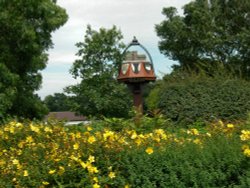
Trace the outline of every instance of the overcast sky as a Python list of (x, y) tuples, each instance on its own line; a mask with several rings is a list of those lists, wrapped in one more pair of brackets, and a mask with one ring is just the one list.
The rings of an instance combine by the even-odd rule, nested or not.
[(69, 70), (77, 56), (75, 56), (78, 50), (74, 45), (78, 42), (83, 42), (87, 24), (90, 24), (93, 29), (97, 30), (101, 27), (110, 28), (115, 25), (120, 29), (124, 37), (123, 42), (126, 44), (130, 42), (135, 35), (140, 43), (147, 48), (153, 59), (155, 70), (158, 77), (160, 77), (162, 73), (169, 73), (174, 62), (170, 60), (161, 54), (158, 49), (158, 45), (159, 39), (156, 34), (154, 26), (164, 20), (164, 16), (161, 14), (163, 7), (175, 6), (181, 15), (183, 6), (192, 0), (58, 0), (58, 3), (61, 7), (65, 8), (69, 17), (68, 22), (53, 34), (54, 48), (49, 51), (49, 60), (46, 69), (42, 71), (43, 79), (42, 88), (37, 93), (43, 98), (48, 95), (58, 92), (63, 92), (64, 87), (78, 83), (76, 82), (69, 73)]

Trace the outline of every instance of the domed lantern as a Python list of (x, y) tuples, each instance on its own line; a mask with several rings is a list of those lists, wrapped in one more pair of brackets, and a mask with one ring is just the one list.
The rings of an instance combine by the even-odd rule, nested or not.
[[(156, 77), (154, 71), (153, 63), (151, 55), (149, 53), (145, 47), (141, 45), (135, 37), (134, 38), (130, 44), (126, 47), (123, 53), (124, 57), (124, 61), (122, 63), (120, 67), (119, 74), (117, 80), (124, 83), (128, 85), (133, 94), (134, 101), (134, 105), (141, 113), (143, 109), (143, 104), (142, 91), (143, 85), (151, 81), (155, 81)], [(128, 50), (133, 47), (141, 48), (137, 50)], [(142, 49), (143, 53), (140, 53)]]

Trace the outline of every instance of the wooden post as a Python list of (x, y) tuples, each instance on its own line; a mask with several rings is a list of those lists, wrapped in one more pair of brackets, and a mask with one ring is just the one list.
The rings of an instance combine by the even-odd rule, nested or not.
[(143, 103), (142, 88), (142, 83), (133, 83), (130, 88), (131, 88), (133, 96), (133, 100), (134, 106), (137, 112), (137, 113), (142, 114), (143, 114)]

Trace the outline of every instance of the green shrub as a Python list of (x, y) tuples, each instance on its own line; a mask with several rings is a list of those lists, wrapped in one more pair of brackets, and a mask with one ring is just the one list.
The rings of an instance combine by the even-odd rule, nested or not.
[(114, 160), (110, 163), (114, 164), (114, 168), (119, 169), (119, 176), (114, 180), (113, 187), (119, 187), (119, 185), (123, 185), (123, 182), (127, 182), (132, 187), (145, 187), (149, 188), (158, 187), (166, 188), (179, 187), (183, 188), (188, 187), (232, 187), (237, 185), (240, 187), (249, 187), (249, 174), (250, 162), (241, 153), (239, 142), (234, 138), (228, 138), (221, 135), (213, 139), (209, 140), (201, 147), (192, 143), (183, 145), (174, 144), (166, 145), (164, 150), (157, 150), (151, 155), (146, 154), (143, 150), (131, 151), (127, 151), (119, 155), (119, 160)]
[(106, 118), (105, 117), (103, 121), (92, 122), (94, 127), (99, 127), (108, 128), (114, 131), (121, 131), (125, 129), (132, 129), (138, 132), (150, 132), (154, 130), (155, 129), (161, 129), (159, 128), (166, 129), (170, 130), (169, 129), (173, 128), (173, 126), (172, 122), (167, 119), (162, 115), (161, 114), (155, 115), (153, 116), (155, 117), (149, 117), (146, 115), (139, 114), (135, 112), (135, 113), (134, 117), (130, 119), (120, 118)]
[(174, 78), (163, 81), (152, 91), (147, 100), (147, 102), (151, 108), (158, 108), (162, 110), (162, 113), (175, 122), (187, 125), (201, 120), (204, 121), (212, 121), (220, 119), (227, 121), (244, 120), (247, 118), (247, 114), (250, 109), (250, 83), (246, 81), (238, 79), (224, 79), (220, 77), (216, 78), (198, 76), (196, 77), (187, 77), (175, 79)]

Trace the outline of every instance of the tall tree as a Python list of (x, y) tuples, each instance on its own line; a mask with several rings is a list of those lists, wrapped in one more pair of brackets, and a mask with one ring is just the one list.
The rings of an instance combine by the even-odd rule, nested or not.
[(53, 95), (49, 95), (45, 97), (44, 102), (48, 108), (51, 112), (62, 111), (70, 111), (71, 109), (71, 102), (70, 97), (66, 95), (63, 93), (56, 93)]
[[(2, 112), (17, 116), (31, 118), (35, 117), (40, 118), (46, 111), (39, 98), (34, 92), (39, 89), (42, 81), (42, 77), (40, 71), (46, 67), (47, 57), (46, 51), (52, 47), (51, 33), (64, 24), (67, 20), (67, 15), (65, 10), (57, 5), (55, 0), (0, 0), (0, 71), (6, 70), (4, 75), (0, 74), (0, 96), (4, 96), (6, 93), (11, 93), (11, 97), (5, 97), (6, 100), (1, 101), (0, 107), (2, 105), (6, 107)], [(3, 101), (8, 101), (6, 106)]]
[(120, 40), (123, 38), (121, 32), (114, 26), (110, 29), (101, 28), (99, 31), (94, 30), (88, 25), (84, 39), (84, 42), (80, 42), (75, 45), (80, 49), (77, 54), (80, 58), (75, 61), (71, 70), (71, 72), (74, 78), (80, 78), (81, 82), (77, 85), (71, 86), (66, 89), (67, 93), (73, 94), (73, 98), (75, 102), (74, 110), (79, 113), (85, 115), (94, 115), (99, 116), (103, 115), (109, 117), (109, 116), (120, 117), (128, 115), (131, 105), (130, 97), (125, 86), (116, 82), (116, 78), (118, 71), (118, 67), (121, 62), (124, 45)]
[(176, 8), (172, 7), (164, 8), (163, 13), (167, 19), (156, 26), (157, 35), (160, 37), (159, 47), (162, 53), (174, 60), (179, 61), (181, 67), (196, 69), (200, 65), (204, 65), (207, 69), (215, 64), (221, 64), (227, 67), (233, 67), (234, 71), (244, 76), (250, 78), (249, 73), (250, 69), (250, 52), (249, 48), (250, 42), (250, 0), (195, 0), (184, 6), (184, 16), (178, 15)]

